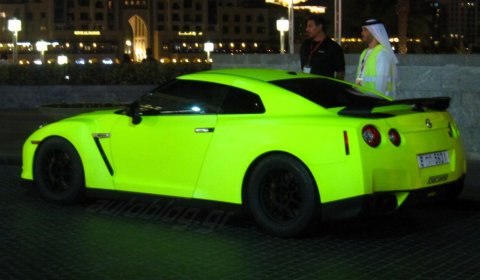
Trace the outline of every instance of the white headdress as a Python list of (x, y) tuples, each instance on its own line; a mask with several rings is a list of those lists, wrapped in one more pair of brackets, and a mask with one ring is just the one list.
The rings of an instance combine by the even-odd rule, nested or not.
[(391, 55), (395, 64), (399, 62), (395, 55), (392, 49), (392, 47), (389, 41), (389, 37), (385, 28), (385, 27), (382, 22), (379, 21), (374, 19), (370, 19), (365, 21), (363, 25), (363, 27), (367, 28), (369, 31), (380, 44), (386, 47), (391, 53)]

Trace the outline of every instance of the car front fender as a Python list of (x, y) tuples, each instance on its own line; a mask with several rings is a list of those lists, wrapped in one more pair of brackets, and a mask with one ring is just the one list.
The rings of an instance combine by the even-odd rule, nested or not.
[(23, 146), (22, 159), (23, 161), (21, 178), (28, 180), (34, 180), (33, 175), (35, 156), (38, 148), (46, 140), (51, 137), (60, 137), (70, 142), (76, 149), (81, 159), (85, 177), (85, 183), (87, 188), (113, 189), (114, 188), (112, 175), (107, 166), (99, 148), (95, 142), (94, 135), (96, 128), (94, 121), (78, 120), (73, 119), (71, 120), (66, 120), (51, 124), (41, 128), (28, 137)]

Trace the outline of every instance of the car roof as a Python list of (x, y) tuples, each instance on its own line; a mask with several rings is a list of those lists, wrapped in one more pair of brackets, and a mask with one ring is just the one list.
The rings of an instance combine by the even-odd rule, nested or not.
[(266, 82), (278, 80), (292, 79), (304, 77), (304, 78), (313, 77), (313, 75), (309, 75), (304, 73), (278, 69), (254, 68), (228, 68), (224, 69), (218, 69), (205, 71), (198, 73), (207, 74), (218, 74), (234, 76), (246, 78), (253, 79)]

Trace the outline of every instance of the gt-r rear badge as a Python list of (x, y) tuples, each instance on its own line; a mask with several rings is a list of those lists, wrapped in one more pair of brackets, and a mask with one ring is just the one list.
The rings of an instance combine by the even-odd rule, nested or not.
[(442, 182), (447, 180), (448, 178), (448, 174), (443, 174), (441, 175), (429, 177), (428, 184), (432, 184)]

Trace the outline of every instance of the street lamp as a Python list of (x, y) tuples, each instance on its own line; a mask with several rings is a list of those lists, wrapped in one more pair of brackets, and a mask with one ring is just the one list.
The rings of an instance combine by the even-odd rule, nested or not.
[(288, 11), (289, 31), (290, 29), (289, 36), (289, 53), (292, 54), (294, 53), (294, 4), (297, 4), (302, 3), (308, 1), (306, 0), (265, 0), (267, 4), (268, 3), (271, 3), (281, 5), (285, 7), (288, 7)]
[(335, 16), (334, 19), (335, 29), (334, 27), (335, 36), (336, 40), (339, 45), (341, 45), (342, 31), (342, 0), (335, 0), (334, 7), (334, 12)]
[(204, 44), (204, 51), (207, 52), (207, 61), (210, 62), (210, 51), (211, 53), (214, 49), (214, 44), (211, 42), (207, 42), (205, 43)]
[(280, 53), (285, 53), (285, 47), (284, 32), (289, 31), (289, 21), (286, 19), (282, 18), (278, 20), (277, 19), (276, 24), (277, 29), (280, 33)]
[(41, 54), (41, 63), (44, 64), (45, 62), (45, 56), (44, 54), (46, 50), (47, 52), (48, 47), (48, 43), (46, 41), (42, 40), (36, 43), (36, 48)]
[(18, 32), (21, 31), (21, 20), (15, 18), (11, 18), (13, 19), (8, 20), (8, 30), (12, 32), (13, 34), (13, 54), (12, 58), (13, 64), (16, 64), (18, 59), (17, 48)]
[(128, 39), (125, 41), (126, 49), (126, 53), (130, 55), (131, 54), (132, 42), (132, 41)]

